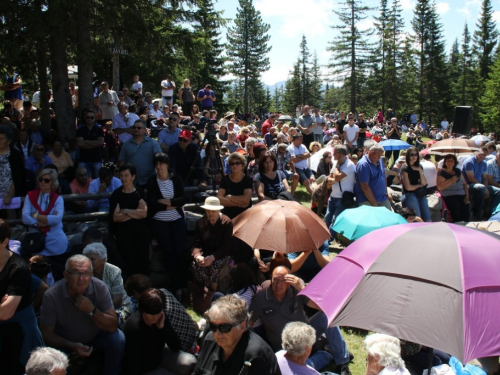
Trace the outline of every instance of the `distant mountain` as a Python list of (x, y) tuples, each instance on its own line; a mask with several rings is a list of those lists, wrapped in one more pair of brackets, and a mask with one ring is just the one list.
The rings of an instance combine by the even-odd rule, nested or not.
[[(286, 81), (281, 81), (279, 82), (278, 82), (273, 85), (264, 85), (266, 89), (269, 88), (272, 95), (274, 92), (276, 88), (280, 88), (281, 86), (285, 87)], [(321, 89), (324, 92), (326, 89), (326, 84), (322, 84)]]

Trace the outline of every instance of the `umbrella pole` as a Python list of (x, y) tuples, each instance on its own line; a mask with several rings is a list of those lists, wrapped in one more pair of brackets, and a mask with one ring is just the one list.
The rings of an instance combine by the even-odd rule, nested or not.
[(433, 366), (433, 356), (434, 358), (433, 348), (429, 348), (429, 358), (428, 373), (426, 374), (431, 375), (431, 370)]

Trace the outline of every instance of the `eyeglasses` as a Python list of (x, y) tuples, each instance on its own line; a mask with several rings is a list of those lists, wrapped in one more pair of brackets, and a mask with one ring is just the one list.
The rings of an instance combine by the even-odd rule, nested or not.
[(92, 277), (92, 273), (90, 272), (86, 272), (82, 273), (74, 271), (75, 272), (67, 271), (66, 271), (68, 274), (76, 278), (84, 278), (86, 279)]
[(96, 118), (92, 116), (86, 116), (85, 119), (92, 119), (92, 120)]
[(224, 323), (217, 325), (213, 323), (210, 323), (209, 326), (211, 331), (215, 333), (218, 330), (222, 333), (224, 334), (230, 332), (232, 329), (234, 327), (240, 324), (241, 323), (236, 323), (232, 324), (228, 323)]
[(50, 183), (52, 180), (49, 178), (38, 178), (38, 182)]
[(411, 152), (410, 157), (417, 157), (418, 155), (418, 153), (412, 153)]
[(230, 161), (229, 166), (241, 165), (242, 163), (238, 161), (236, 162), (231, 162)]
[(130, 128), (133, 128), (131, 129), (137, 130), (146, 129), (144, 127), (140, 127), (134, 126)]

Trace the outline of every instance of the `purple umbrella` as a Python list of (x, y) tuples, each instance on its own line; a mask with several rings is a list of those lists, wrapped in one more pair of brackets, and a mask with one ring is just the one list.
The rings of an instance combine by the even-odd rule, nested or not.
[(313, 279), (302, 292), (320, 306), (333, 325), (356, 327), (386, 334), (441, 350), (453, 355), (465, 363), (475, 358), (500, 355), (500, 271), (500, 237), (478, 230), (447, 223), (420, 223), (393, 226), (374, 231), (357, 240), (343, 251)]

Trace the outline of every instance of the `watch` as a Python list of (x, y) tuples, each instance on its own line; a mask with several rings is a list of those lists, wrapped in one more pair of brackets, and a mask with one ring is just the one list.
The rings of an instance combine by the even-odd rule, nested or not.
[(94, 308), (91, 312), (87, 313), (88, 316), (92, 318), (95, 314), (97, 310), (97, 309), (94, 305)]
[(129, 209), (125, 209), (125, 215), (127, 215), (128, 217)]

